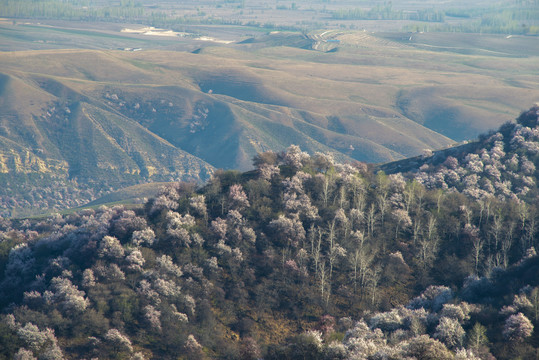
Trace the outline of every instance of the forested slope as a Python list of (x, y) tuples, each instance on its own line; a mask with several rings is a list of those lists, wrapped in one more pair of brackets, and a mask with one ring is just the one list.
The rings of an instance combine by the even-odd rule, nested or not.
[(217, 171), (203, 188), (181, 182), (170, 186), (140, 209), (131, 211), (119, 206), (36, 220), (3, 219), (0, 249), (1, 288), (0, 357), (5, 359), (116, 358), (324, 359), (491, 359), (536, 358), (539, 341), (536, 328), (539, 320), (539, 259), (535, 250), (537, 245), (538, 110), (537, 106), (520, 116), (516, 124), (502, 126), (501, 131), (483, 136), (471, 152), (434, 161), (426, 153), (420, 168), (411, 173), (386, 175), (363, 163), (338, 164), (327, 154), (309, 155), (292, 145), (283, 153), (264, 152), (254, 157), (254, 172)]

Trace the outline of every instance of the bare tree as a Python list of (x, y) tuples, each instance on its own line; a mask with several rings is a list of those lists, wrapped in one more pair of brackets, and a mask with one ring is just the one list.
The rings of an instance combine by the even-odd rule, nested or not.
[(514, 230), (516, 226), (516, 224), (512, 221), (507, 225), (507, 229), (504, 237), (501, 243), (501, 253), (502, 261), (501, 263), (505, 269), (509, 264), (509, 252), (512, 246), (513, 242)]
[(369, 285), (371, 298), (371, 305), (375, 305), (378, 288), (379, 282), (381, 278), (381, 268), (378, 266), (373, 267), (375, 268), (369, 269), (368, 276), (367, 280)]
[(421, 265), (424, 270), (428, 267), (431, 266), (435, 259), (438, 251), (438, 244), (439, 240), (436, 227), (436, 218), (431, 214), (430, 214), (427, 222), (426, 231), (424, 236), (419, 237), (419, 250), (417, 256)]
[(475, 236), (472, 238), (473, 252), (475, 264), (475, 273), (478, 274), (478, 268), (479, 260), (481, 253), (483, 249), (483, 241), (479, 236)]
[(500, 240), (502, 232), (503, 222), (501, 215), (494, 215), (492, 223), (490, 230), (490, 234), (494, 241), (492, 252), (497, 253), (498, 251), (498, 247)]
[(328, 272), (326, 268), (326, 264), (325, 260), (320, 261), (320, 265), (317, 270), (317, 275), (319, 282), (319, 288), (321, 296), (321, 299), (326, 302), (326, 306), (329, 301), (328, 289), (329, 281), (328, 276)]
[(468, 344), (470, 348), (477, 351), (480, 347), (488, 343), (488, 339), (486, 334), (488, 329), (479, 323), (477, 321), (474, 326), (470, 332), (468, 336)]
[(389, 205), (388, 197), (387, 196), (387, 192), (383, 192), (377, 196), (377, 202), (380, 215), (380, 221), (382, 228), (384, 224), (384, 217)]
[(376, 219), (375, 207), (374, 203), (371, 203), (371, 205), (367, 213), (367, 228), (369, 237), (372, 237), (374, 232), (374, 227)]
[(323, 176), (322, 191), (322, 195), (324, 206), (325, 207), (327, 207), (328, 202), (332, 184), (332, 176), (327, 174)]

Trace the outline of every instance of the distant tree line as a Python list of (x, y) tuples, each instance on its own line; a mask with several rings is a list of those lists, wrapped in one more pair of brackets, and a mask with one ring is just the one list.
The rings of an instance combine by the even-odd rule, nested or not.
[[(359, 8), (334, 10), (331, 14), (333, 19), (342, 20), (408, 20), (435, 23), (427, 26), (416, 24), (406, 26), (404, 30), (419, 31), (466, 32), (477, 33), (530, 34), (539, 34), (539, 8), (536, 1), (516, 1), (502, 6), (479, 8), (472, 7), (468, 8), (434, 9), (422, 9), (415, 11), (407, 11), (394, 9), (390, 3), (373, 7), (369, 9)], [(447, 17), (460, 18), (463, 19), (455, 24), (446, 22)]]
[(269, 22), (262, 23), (252, 20), (247, 22), (237, 19), (225, 19), (201, 12), (189, 15), (172, 15), (165, 10), (161, 10), (157, 7), (144, 7), (141, 3), (130, 0), (123, 0), (115, 5), (111, 5), (106, 2), (80, 0), (69, 2), (58, 0), (6, 0), (0, 8), (0, 16), (15, 19), (33, 18), (38, 19), (53, 19), (85, 21), (127, 22), (138, 23), (177, 30), (183, 30), (182, 26), (196, 24), (253, 26), (279, 30), (305, 31), (306, 28), (313, 29), (323, 26), (318, 23), (290, 25), (279, 25)]
[[(233, 19), (226, 19), (201, 11), (194, 14), (172, 14), (165, 9), (161, 9), (157, 6), (143, 6), (142, 2), (131, 0), (123, 0), (113, 3), (95, 0), (77, 0), (73, 1), (51, 0), (4, 0), (0, 9), (0, 16), (15, 19), (20, 18), (59, 19), (85, 21), (102, 21), (142, 23), (153, 26), (170, 28), (191, 24), (211, 24), (255, 26), (281, 30), (298, 30), (302, 31), (324, 26), (315, 22), (284, 26), (276, 25), (270, 22), (260, 23), (255, 21), (245, 22), (240, 17)], [(334, 20), (405, 20), (429, 23), (429, 25), (413, 24), (404, 28), (408, 31), (428, 31), (521, 34), (539, 34), (539, 8), (536, 0), (516, 0), (500, 6), (481, 8), (475, 7), (465, 8), (402, 10), (393, 8), (391, 2), (378, 5), (369, 9), (360, 8), (337, 9), (329, 13)], [(455, 23), (446, 21), (448, 16), (462, 20)]]
[(144, 15), (144, 9), (138, 2), (122, 0), (117, 6), (96, 6), (95, 1), (90, 1), (78, 0), (69, 2), (57, 0), (40, 0), (36, 1), (26, 0), (5, 0), (0, 8), (0, 16), (12, 18), (64, 19), (69, 20), (98, 21), (96, 20), (113, 21), (132, 21), (141, 20)]
[[(519, 1), (514, 4), (510, 3), (502, 7), (477, 8), (465, 9), (460, 8), (444, 10), (445, 17), (459, 18), (463, 20), (453, 23), (443, 22), (443, 24), (433, 24), (428, 26), (428, 31), (455, 32), (484, 33), (519, 34), (527, 34), (534, 35), (539, 34), (539, 7), (536, 1), (526, 2)], [(406, 30), (419, 31), (424, 31), (425, 27), (418, 24), (406, 26)]]
[(434, 22), (444, 22), (445, 18), (445, 14), (443, 11), (431, 9), (423, 9), (415, 11), (394, 10), (390, 4), (389, 4), (384, 6), (380, 5), (367, 10), (359, 8), (349, 9), (340, 9), (332, 12), (332, 18), (340, 20), (410, 20)]

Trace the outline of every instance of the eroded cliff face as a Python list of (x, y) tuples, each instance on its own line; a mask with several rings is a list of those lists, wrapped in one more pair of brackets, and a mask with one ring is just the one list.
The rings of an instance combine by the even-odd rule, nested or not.
[(30, 152), (29, 150), (25, 150), (18, 152), (12, 149), (7, 152), (0, 152), (0, 173), (4, 174), (13, 173), (22, 173), (26, 174), (31, 173), (68, 173), (69, 164), (65, 161), (50, 159), (43, 159)]

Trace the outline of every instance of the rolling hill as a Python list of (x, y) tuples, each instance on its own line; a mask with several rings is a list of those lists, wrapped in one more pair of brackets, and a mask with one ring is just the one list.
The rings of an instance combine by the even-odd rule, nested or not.
[[(502, 55), (494, 49), (503, 46), (504, 37), (489, 37), (487, 53), (463, 54), (444, 46), (443, 50), (424, 48), (435, 41), (432, 37), (411, 41), (391, 35), (349, 31), (324, 31), (306, 36), (273, 32), (227, 45), (216, 42), (191, 41), (197, 51), (170, 51), (159, 48), (140, 51), (65, 49), (31, 50), (0, 53), (0, 170), (12, 196), (30, 191), (20, 182), (37, 185), (45, 177), (51, 182), (76, 182), (101, 193), (143, 182), (181, 180), (205, 181), (216, 168), (250, 169), (253, 155), (266, 150), (280, 151), (295, 143), (308, 152), (331, 152), (341, 161), (388, 162), (419, 154), (424, 149), (444, 148), (496, 127), (539, 98), (536, 55), (533, 51), (516, 56), (528, 39), (518, 39), (517, 44)], [(97, 46), (110, 32), (92, 29), (76, 35)], [(3, 207), (25, 207), (27, 203), (14, 201), (5, 192), (2, 199)], [(82, 205), (80, 199), (66, 204), (42, 204), (44, 208)], [(28, 34), (28, 48), (40, 48), (31, 37), (36, 35), (35, 25)], [(123, 35), (129, 41), (138, 40), (137, 36), (117, 33), (114, 37), (115, 45)], [(43, 36), (50, 39), (55, 33), (48, 27), (43, 27)], [(317, 42), (330, 52), (309, 49), (309, 40), (313, 48)], [(84, 200), (92, 201), (98, 194), (89, 194)]]

